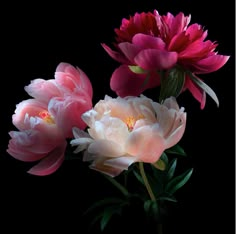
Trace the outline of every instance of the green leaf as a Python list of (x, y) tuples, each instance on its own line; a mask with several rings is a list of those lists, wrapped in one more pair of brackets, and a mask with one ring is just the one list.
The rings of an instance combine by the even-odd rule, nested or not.
[(155, 166), (154, 167), (162, 171), (164, 171), (166, 169), (166, 165), (164, 161), (161, 159), (160, 159), (151, 165)]
[(176, 198), (172, 196), (161, 196), (157, 199), (160, 200), (164, 200), (173, 202), (177, 202)]
[(133, 172), (138, 181), (144, 185), (144, 182), (141, 175), (137, 172), (134, 170), (133, 171)]
[(152, 200), (148, 200), (144, 202), (144, 209), (147, 214), (148, 212), (149, 214), (150, 210), (152, 204)]
[(167, 175), (167, 181), (169, 181), (174, 175), (174, 174), (176, 167), (177, 163), (177, 159), (176, 158), (174, 159), (170, 162), (168, 171), (166, 177)]
[(163, 162), (167, 165), (169, 161), (168, 158), (167, 154), (164, 152), (163, 152), (160, 158)]
[(147, 71), (142, 68), (138, 66), (132, 65), (130, 65), (128, 66), (130, 70), (134, 73), (139, 74), (144, 74), (149, 72)]
[(146, 213), (149, 217), (156, 218), (158, 217), (159, 213), (159, 206), (157, 201), (148, 200), (146, 201), (145, 201), (144, 205), (144, 209)]
[(167, 153), (171, 154), (175, 154), (183, 156), (187, 156), (187, 155), (184, 150), (180, 145), (177, 144), (172, 147), (164, 151)]
[(169, 72), (167, 76), (164, 76), (164, 74), (161, 78), (161, 86), (159, 100), (160, 102), (167, 98), (171, 96), (177, 97), (181, 92), (183, 88), (185, 81), (185, 74), (184, 70), (183, 70), (178, 67), (173, 67)]
[(85, 215), (96, 209), (101, 207), (105, 205), (118, 204), (123, 203), (126, 201), (124, 200), (119, 198), (113, 197), (114, 198), (110, 197), (112, 198), (107, 198), (100, 200), (96, 202), (87, 209), (84, 213), (84, 215)]
[(111, 209), (106, 209), (103, 214), (100, 224), (101, 231), (105, 230), (104, 229), (107, 225), (113, 215), (114, 215), (115, 211)]
[(218, 108), (219, 106), (219, 101), (215, 93), (209, 86), (196, 76), (193, 73), (189, 72), (188, 73), (188, 74), (191, 80), (199, 87), (205, 92), (214, 100), (217, 105)]
[(187, 182), (190, 178), (192, 174), (193, 170), (194, 169), (188, 169), (187, 171), (178, 176), (174, 178), (170, 181), (168, 183), (166, 186), (165, 191), (171, 194), (173, 194)]

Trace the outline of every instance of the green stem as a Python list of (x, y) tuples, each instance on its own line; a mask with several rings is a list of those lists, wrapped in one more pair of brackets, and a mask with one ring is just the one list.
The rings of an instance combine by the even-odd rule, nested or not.
[(144, 169), (143, 162), (139, 162), (139, 165), (140, 173), (143, 179), (145, 186), (152, 201), (156, 201), (155, 195), (154, 194), (149, 183), (146, 175)]
[(122, 185), (114, 179), (112, 177), (104, 175), (115, 187), (121, 191), (124, 196), (129, 196), (129, 193), (127, 189)]
[(157, 224), (157, 232), (158, 234), (162, 234), (163, 232), (163, 228), (162, 224)]

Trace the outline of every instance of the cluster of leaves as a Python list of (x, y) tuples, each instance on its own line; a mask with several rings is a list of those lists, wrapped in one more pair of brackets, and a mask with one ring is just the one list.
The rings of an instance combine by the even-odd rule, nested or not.
[[(140, 204), (143, 204), (143, 210), (146, 215), (146, 217), (154, 220), (158, 222), (162, 222), (162, 218), (166, 213), (166, 203), (169, 202), (178, 202), (177, 201), (174, 195), (176, 191), (180, 189), (191, 177), (193, 170), (192, 168), (185, 171), (182, 174), (176, 175), (177, 160), (176, 155), (185, 156), (187, 155), (179, 145), (175, 145), (175, 146), (165, 151), (159, 160), (154, 164), (145, 164), (146, 176), (155, 197), (155, 200), (151, 199), (147, 191), (144, 179), (141, 173), (138, 164), (133, 164), (128, 171), (123, 172), (120, 176), (124, 176), (124, 184), (119, 183), (116, 179), (105, 176), (110, 181), (121, 191), (120, 196), (117, 196), (105, 198), (94, 203), (84, 214), (93, 217), (90, 228), (99, 223), (101, 231), (103, 231), (113, 216), (122, 215), (125, 208), (130, 207), (135, 200), (140, 200)], [(128, 186), (128, 177), (130, 180), (132, 175), (140, 186), (135, 186), (135, 191), (132, 193), (132, 186)], [(167, 154), (172, 156), (168, 158)]]

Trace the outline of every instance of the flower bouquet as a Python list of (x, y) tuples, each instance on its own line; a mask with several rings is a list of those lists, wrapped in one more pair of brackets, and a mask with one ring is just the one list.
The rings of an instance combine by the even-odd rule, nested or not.
[[(112, 45), (101, 43), (105, 53), (120, 64), (111, 75), (110, 84), (111, 89), (117, 95), (114, 97), (104, 94), (104, 98), (95, 103), (92, 102), (94, 88), (85, 72), (80, 68), (64, 62), (59, 63), (56, 69), (54, 79), (34, 79), (24, 90), (32, 97), (17, 104), (15, 112), (12, 117), (13, 124), (18, 130), (9, 132), (10, 137), (7, 152), (16, 159), (35, 164), (27, 171), (34, 176), (47, 176), (58, 170), (66, 159), (74, 160), (78, 163), (88, 164), (88, 170), (93, 169), (120, 192), (116, 194), (110, 194), (92, 204), (85, 212), (85, 217), (89, 217), (92, 225), (98, 225), (101, 231), (105, 230), (114, 217), (121, 215), (133, 206), (140, 207), (145, 217), (146, 222), (153, 225), (158, 234), (163, 233), (163, 226), (168, 218), (168, 212), (172, 203), (178, 202), (174, 194), (187, 183), (194, 172), (194, 168), (188, 167), (179, 172), (177, 168), (178, 158), (186, 158), (187, 154), (181, 144), (181, 140), (188, 125), (188, 116), (184, 106), (184, 98), (180, 106), (177, 101), (185, 91), (190, 91), (192, 95), (199, 103), (199, 109), (205, 109), (207, 94), (219, 107), (219, 101), (216, 94), (204, 81), (204, 75), (218, 70), (227, 62), (229, 56), (221, 55), (216, 52), (217, 43), (206, 39), (208, 34), (201, 25), (196, 23), (190, 24), (191, 17), (181, 12), (175, 15), (169, 13), (162, 15), (155, 11), (136, 13), (128, 18), (123, 18), (120, 27), (115, 29), (115, 38)], [(155, 95), (152, 99), (144, 93), (149, 90), (155, 90)]]

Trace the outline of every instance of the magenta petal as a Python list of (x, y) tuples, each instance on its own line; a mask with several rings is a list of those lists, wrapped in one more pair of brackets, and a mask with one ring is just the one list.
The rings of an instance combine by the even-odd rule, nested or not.
[(192, 94), (195, 99), (200, 102), (201, 106), (201, 109), (204, 109), (206, 100), (206, 96), (205, 92), (193, 83), (189, 77), (185, 77), (187, 78), (185, 84), (185, 88), (187, 88)]
[(163, 40), (162, 39), (158, 37), (154, 37), (152, 36), (139, 33), (135, 35), (132, 40), (132, 43), (139, 46), (143, 49), (156, 49), (163, 50), (165, 48), (165, 44)]
[(141, 48), (140, 47), (135, 45), (128, 42), (123, 42), (118, 45), (120, 49), (126, 57), (130, 62), (129, 65), (130, 63), (134, 64), (135, 63), (134, 60), (135, 56), (141, 51)]
[(37, 164), (31, 168), (28, 172), (30, 174), (41, 176), (43, 176), (51, 174), (57, 170), (61, 165), (64, 159), (64, 155), (67, 143), (65, 141), (64, 144), (61, 145), (52, 151), (47, 157), (43, 159)]
[(194, 67), (198, 70), (195, 72), (199, 74), (204, 73), (209, 73), (217, 70), (221, 68), (228, 60), (230, 56), (217, 55), (213, 55), (211, 56), (206, 58), (199, 61), (194, 64)]
[(132, 72), (127, 65), (122, 65), (114, 71), (111, 78), (110, 85), (112, 90), (116, 92), (117, 95), (122, 97), (129, 96), (137, 96), (141, 94), (142, 92), (148, 88), (151, 88), (159, 85), (160, 83), (160, 79), (157, 73), (151, 75), (148, 80), (146, 80), (147, 74), (137, 74)]
[(148, 70), (167, 69), (168, 69), (175, 65), (177, 61), (178, 55), (176, 52), (172, 52), (162, 51), (154, 49), (146, 49), (142, 51), (135, 57), (135, 63), (141, 67), (142, 68)]
[(102, 46), (109, 55), (115, 60), (121, 63), (128, 64), (129, 64), (129, 60), (122, 54), (118, 52), (113, 50), (105, 44), (103, 43), (101, 44)]

